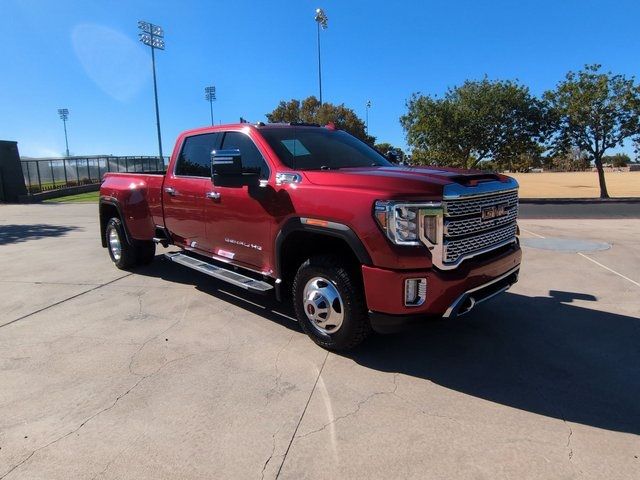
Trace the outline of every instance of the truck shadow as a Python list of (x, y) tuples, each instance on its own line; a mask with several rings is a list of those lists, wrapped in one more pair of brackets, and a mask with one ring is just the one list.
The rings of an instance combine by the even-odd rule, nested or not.
[(182, 266), (175, 264), (161, 256), (156, 256), (154, 262), (147, 266), (134, 269), (136, 274), (153, 277), (160, 278), (168, 282), (190, 285), (202, 292), (250, 312), (295, 331), (302, 332), (295, 317), (292, 306), (284, 302), (277, 302), (273, 295), (264, 295), (252, 294), (242, 289)]
[(450, 322), (434, 322), (430, 327), (408, 334), (375, 337), (348, 356), (362, 366), (386, 372), (396, 372), (427, 380), (447, 388), (490, 401), (538, 414), (610, 430), (640, 434), (640, 318), (599, 311), (571, 304), (575, 300), (597, 300), (592, 295), (569, 292), (549, 291), (549, 297), (531, 297), (509, 292), (478, 308), (466, 316)]
[[(364, 367), (380, 371), (397, 373), (423, 379), (462, 393), (541, 415), (609, 430), (640, 434), (640, 318), (590, 309), (572, 302), (597, 300), (591, 294), (550, 290), (548, 297), (534, 297), (508, 292), (456, 320), (426, 322), (425, 326), (401, 334), (372, 336), (360, 347), (353, 351), (340, 354)], [(174, 266), (157, 258), (153, 265), (136, 271), (141, 274), (159, 277), (168, 281), (194, 285), (197, 289), (296, 331), (300, 331), (290, 306), (277, 303), (271, 296), (250, 295), (242, 290)]]
[(43, 224), (25, 224), (23, 225), (13, 224), (7, 225), (0, 225), (0, 245), (4, 245), (14, 243), (18, 243), (50, 237), (57, 237), (65, 235), (70, 232), (78, 229), (78, 227)]

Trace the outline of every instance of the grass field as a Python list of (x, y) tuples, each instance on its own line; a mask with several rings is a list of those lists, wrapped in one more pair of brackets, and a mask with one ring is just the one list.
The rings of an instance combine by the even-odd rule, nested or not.
[[(597, 173), (593, 172), (547, 172), (545, 173), (525, 173), (507, 174), (510, 176), (516, 178), (520, 185), (520, 198), (597, 198), (600, 194)], [(605, 177), (610, 197), (640, 197), (640, 172), (606, 172)]]
[(75, 195), (66, 196), (45, 200), (44, 199), (44, 203), (84, 203), (97, 202), (99, 197), (99, 191), (92, 192), (88, 192)]
[[(599, 190), (597, 174), (593, 172), (566, 172), (548, 173), (517, 173), (508, 175), (517, 179), (520, 185), (520, 198), (599, 198)], [(607, 172), (605, 176), (610, 197), (640, 197), (640, 172)], [(45, 203), (71, 203), (98, 202), (99, 192), (96, 191), (46, 200)]]

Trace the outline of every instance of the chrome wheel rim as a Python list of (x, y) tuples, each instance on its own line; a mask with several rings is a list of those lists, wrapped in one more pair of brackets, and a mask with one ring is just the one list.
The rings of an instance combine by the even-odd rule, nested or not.
[(311, 323), (320, 333), (327, 334), (332, 334), (338, 331), (343, 324), (344, 316), (344, 305), (340, 295), (336, 287), (328, 280), (322, 277), (315, 277), (308, 281), (304, 288), (303, 297), (303, 305), (305, 313)]
[(122, 252), (121, 246), (121, 242), (117, 231), (114, 227), (109, 230), (109, 247), (113, 257), (116, 262), (120, 260)]

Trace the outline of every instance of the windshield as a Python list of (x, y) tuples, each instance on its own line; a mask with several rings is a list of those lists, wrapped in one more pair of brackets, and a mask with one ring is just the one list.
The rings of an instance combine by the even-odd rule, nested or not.
[(335, 169), (353, 167), (388, 166), (392, 164), (371, 147), (346, 132), (317, 127), (313, 128), (304, 127), (300, 128), (293, 127), (289, 128), (281, 127), (271, 128), (267, 127), (259, 129), (262, 135), (283, 163), (292, 169), (309, 170)]

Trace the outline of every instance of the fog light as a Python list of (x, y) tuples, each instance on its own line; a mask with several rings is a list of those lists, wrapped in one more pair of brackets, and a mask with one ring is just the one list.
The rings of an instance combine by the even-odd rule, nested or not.
[(413, 278), (405, 280), (405, 298), (404, 300), (405, 306), (420, 306), (426, 301), (427, 285), (426, 278)]

